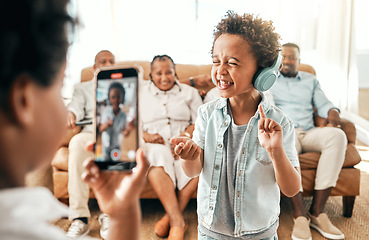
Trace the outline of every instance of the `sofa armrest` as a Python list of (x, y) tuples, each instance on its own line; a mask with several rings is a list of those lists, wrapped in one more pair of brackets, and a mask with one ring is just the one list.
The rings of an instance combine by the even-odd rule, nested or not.
[[(356, 144), (356, 128), (354, 124), (350, 121), (346, 119), (342, 118), (341, 119), (341, 127), (342, 129), (345, 133), (347, 137), (348, 143), (351, 143)], [(319, 127), (323, 125), (325, 121), (325, 118), (323, 118), (317, 115), (315, 111), (314, 118), (314, 122), (316, 127)]]
[(342, 118), (341, 121), (341, 125), (342, 129), (345, 133), (347, 137), (348, 143), (351, 143), (356, 144), (356, 128), (354, 124), (350, 121), (346, 119)]

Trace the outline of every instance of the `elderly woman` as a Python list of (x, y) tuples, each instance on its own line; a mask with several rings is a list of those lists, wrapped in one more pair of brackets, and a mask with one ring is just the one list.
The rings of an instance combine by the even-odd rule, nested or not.
[[(176, 77), (175, 65), (172, 59), (166, 55), (155, 56), (151, 63), (151, 81), (144, 83), (141, 89), (141, 116), (143, 131), (143, 138), (146, 143), (146, 153), (151, 165), (148, 175), (148, 179), (158, 196), (165, 209), (166, 213), (162, 219), (155, 226), (155, 232), (160, 238), (169, 235), (168, 239), (182, 239), (187, 226), (183, 218), (182, 213), (197, 188), (198, 178), (192, 179), (186, 176), (183, 171), (180, 163), (174, 155), (170, 141), (171, 137), (183, 136), (192, 137), (198, 107), (202, 104), (201, 98), (197, 90), (187, 85), (179, 83)], [(178, 190), (176, 195), (176, 187)]]

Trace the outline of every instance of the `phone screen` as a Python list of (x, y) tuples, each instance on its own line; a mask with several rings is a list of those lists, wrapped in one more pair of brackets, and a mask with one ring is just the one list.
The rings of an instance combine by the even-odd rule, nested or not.
[(129, 68), (103, 69), (97, 74), (96, 97), (96, 131), (95, 154), (95, 162), (101, 170), (116, 170), (121, 171), (130, 170), (136, 166), (136, 151), (138, 147), (138, 69), (130, 66)]

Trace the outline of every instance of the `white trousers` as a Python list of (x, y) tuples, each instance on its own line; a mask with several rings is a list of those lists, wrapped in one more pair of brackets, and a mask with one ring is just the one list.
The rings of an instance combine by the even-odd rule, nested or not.
[(323, 190), (331, 187), (335, 187), (338, 177), (343, 165), (347, 146), (347, 139), (345, 133), (341, 129), (332, 127), (324, 127), (320, 128), (318, 127), (305, 131), (297, 128), (295, 131), (296, 137), (295, 144), (298, 154), (306, 152), (322, 152), (318, 163), (314, 190)]
[(167, 145), (159, 144), (145, 143), (145, 152), (146, 156), (150, 163), (152, 167), (163, 167), (168, 176), (172, 179), (173, 184), (178, 190), (182, 190), (192, 178), (187, 177), (183, 171), (180, 161), (174, 159), (171, 151), (171, 147)]
[(77, 134), (70, 140), (69, 147), (68, 170), (69, 181), (68, 182), (69, 204), (69, 220), (81, 217), (91, 217), (90, 212), (88, 207), (89, 193), (89, 188), (88, 184), (83, 181), (81, 177), (84, 170), (83, 166), (83, 162), (87, 159), (93, 157), (93, 153), (86, 151), (86, 144), (94, 140), (94, 135), (89, 132), (82, 132)]

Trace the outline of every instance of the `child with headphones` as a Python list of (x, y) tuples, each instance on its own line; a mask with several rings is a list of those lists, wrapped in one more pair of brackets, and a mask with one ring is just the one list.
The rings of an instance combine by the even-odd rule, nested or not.
[(216, 27), (212, 49), (213, 68), (211, 73), (221, 98), (200, 106), (192, 139), (185, 137), (178, 137), (171, 140), (176, 146), (174, 151), (180, 157), (184, 173), (190, 177), (200, 176), (197, 196), (198, 208), (198, 239), (278, 239), (277, 232), (280, 207), (280, 191), (287, 196), (293, 196), (299, 192), (300, 188), (299, 162), (294, 145), (294, 127), (292, 122), (282, 111), (270, 104), (261, 92), (271, 87), (275, 80), (281, 60), (280, 55), (279, 35), (275, 33), (272, 23), (249, 14), (239, 15), (229, 11)]

